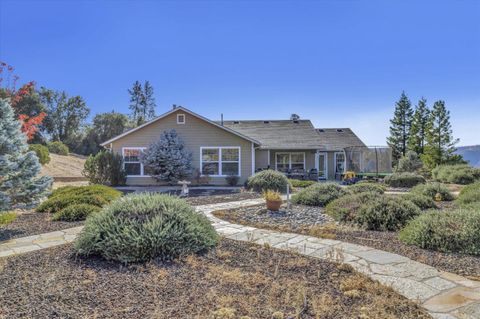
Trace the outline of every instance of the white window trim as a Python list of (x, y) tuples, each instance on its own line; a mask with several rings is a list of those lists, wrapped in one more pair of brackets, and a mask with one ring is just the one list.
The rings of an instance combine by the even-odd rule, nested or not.
[[(236, 163), (238, 162), (238, 174), (234, 176), (236, 176), (240, 177), (241, 175), (241, 147), (239, 146), (201, 146), (200, 149), (200, 170), (202, 173), (201, 177), (206, 175), (203, 175), (203, 149), (218, 149), (219, 151), (219, 175), (207, 175), (210, 177), (226, 177), (230, 175), (223, 175), (222, 168), (222, 164), (223, 162), (228, 163)], [(239, 158), (238, 161), (226, 161), (222, 161), (222, 149), (238, 149)]]
[(344, 174), (345, 173), (346, 165), (346, 155), (345, 151), (338, 151), (334, 153), (334, 175), (338, 174), (337, 173), (336, 169), (337, 165), (337, 154), (343, 154), (344, 158), (344, 166), (343, 164), (344, 171), (342, 172), (340, 172), (340, 174)]
[[(131, 149), (135, 150), (139, 150), (143, 151), (147, 148), (145, 147), (122, 147), (123, 168), (125, 171), (125, 159), (124, 150), (131, 150)], [(127, 175), (127, 177), (144, 177), (147, 175), (144, 175), (144, 165), (139, 161), (137, 162), (127, 162), (130, 163), (140, 163), (140, 175)]]
[(275, 155), (275, 170), (278, 170), (278, 159), (277, 155), (283, 155), (288, 154), (289, 156), (288, 165), (288, 169), (292, 170), (292, 166), (291, 155), (294, 154), (302, 154), (303, 156), (303, 170), (306, 170), (306, 156), (305, 152), (276, 152)]
[(328, 180), (328, 152), (320, 151), (319, 150), (316, 154), (315, 161), (315, 168), (317, 169), (318, 173), (320, 173), (319, 169), (320, 159), (320, 155), (324, 155), (325, 159), (324, 163), (325, 167), (324, 176), (322, 179)]
[[(184, 113), (178, 113), (177, 116), (177, 124), (184, 125), (186, 122), (186, 117)], [(183, 116), (183, 122), (180, 121), (180, 117)]]

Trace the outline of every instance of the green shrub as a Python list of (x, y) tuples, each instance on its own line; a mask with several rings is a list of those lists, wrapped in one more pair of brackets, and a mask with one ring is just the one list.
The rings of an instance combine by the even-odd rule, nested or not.
[(82, 174), (88, 179), (90, 183), (108, 185), (116, 186), (119, 185), (124, 185), (126, 182), (126, 173), (123, 167), (123, 159), (121, 155), (107, 151), (102, 151), (94, 155), (90, 155), (85, 162)]
[(109, 202), (120, 197), (122, 194), (122, 192), (110, 187), (103, 185), (89, 185), (87, 186), (66, 186), (58, 188), (52, 192), (52, 193), (49, 197), (49, 199), (59, 196), (69, 196), (84, 195), (89, 196), (96, 195), (106, 199)]
[(407, 172), (404, 172), (400, 173), (394, 173), (388, 176), (384, 179), (386, 185), (387, 185), (391, 187), (401, 187), (410, 188), (415, 186), (419, 184), (425, 183), (425, 178), (422, 176), (415, 173)]
[(409, 201), (396, 196), (380, 195), (360, 207), (354, 221), (355, 223), (364, 228), (369, 230), (390, 231), (394, 231), (403, 227), (407, 222), (421, 213), (421, 210), (416, 205)]
[(312, 185), (316, 183), (315, 181), (307, 180), (289, 179), (289, 181), (292, 187), (299, 188), (304, 188)]
[(406, 154), (399, 159), (397, 166), (394, 171), (398, 173), (403, 172), (418, 172), (423, 166), (423, 164), (420, 158), (416, 152), (412, 151), (408, 151)]
[(12, 222), (16, 219), (17, 215), (15, 212), (11, 212), (5, 211), (7, 212), (0, 212), (0, 225), (4, 225), (8, 224)]
[(54, 214), (52, 220), (60, 221), (58, 220), (67, 221), (76, 221), (85, 220), (87, 216), (91, 215), (93, 213), (100, 211), (101, 207), (89, 204), (82, 203), (84, 204), (76, 204), (68, 206)]
[(60, 155), (68, 155), (69, 153), (69, 151), (68, 146), (63, 143), (59, 141), (54, 141), (56, 142), (51, 142), (47, 143), (47, 146), (50, 153), (52, 153)]
[(336, 199), (329, 203), (326, 207), (326, 213), (335, 219), (336, 221), (344, 223), (354, 223), (356, 217), (361, 206), (375, 199), (379, 194), (375, 192), (362, 192), (358, 193), (350, 193), (340, 197)]
[(458, 165), (442, 165), (438, 166), (432, 170), (432, 177), (437, 181), (447, 183), (463, 184), (464, 185), (473, 183), (478, 180), (480, 180), (480, 169), (464, 164)]
[(44, 165), (50, 162), (50, 156), (48, 148), (46, 146), (39, 144), (30, 144), (29, 146), (29, 150), (35, 152), (39, 160), (40, 164)]
[(375, 183), (358, 183), (347, 187), (347, 192), (351, 194), (365, 193), (366, 192), (372, 193), (383, 194), (385, 190), (385, 188), (383, 185)]
[(432, 199), (436, 200), (437, 194), (441, 194), (440, 195), (442, 201), (451, 201), (455, 198), (454, 197), (453, 195), (445, 185), (438, 183), (428, 183), (426, 184), (418, 185), (411, 189), (410, 193), (414, 194), (418, 194), (426, 196)]
[(476, 255), (480, 255), (480, 210), (458, 209), (450, 211), (443, 212), (435, 211), (430, 211), (417, 217), (417, 218), (409, 222), (405, 228), (399, 232), (399, 236), (400, 240), (408, 244), (416, 245), (421, 248), (435, 250), (443, 252), (455, 252)]
[(103, 209), (101, 213), (93, 215), (87, 219), (86, 223), (75, 244), (76, 251), (82, 255), (99, 255), (106, 259), (119, 261), (124, 263), (145, 261), (155, 258), (159, 258), (163, 260), (168, 260), (185, 255), (204, 251), (216, 245), (219, 238), (207, 217), (197, 212), (185, 201), (179, 198), (161, 194), (146, 193), (128, 195), (112, 203)]
[(282, 173), (277, 171), (271, 170), (265, 170), (260, 172), (259, 172), (252, 176), (248, 178), (247, 184), (247, 188), (252, 189), (258, 192), (262, 192), (266, 190), (273, 190), (278, 191), (285, 194), (287, 186), (289, 182), (286, 176)]
[(422, 210), (433, 209), (431, 208), (436, 208), (435, 201), (431, 198), (422, 194), (412, 193), (408, 193), (404, 195), (401, 197), (412, 202)]
[(462, 188), (458, 197), (456, 201), (460, 206), (464, 206), (476, 203), (480, 203), (480, 183), (476, 183), (474, 184), (468, 185)]
[(313, 206), (325, 206), (330, 202), (342, 196), (346, 193), (338, 184), (332, 183), (317, 183), (303, 189), (297, 193), (292, 196), (292, 202), (298, 204)]

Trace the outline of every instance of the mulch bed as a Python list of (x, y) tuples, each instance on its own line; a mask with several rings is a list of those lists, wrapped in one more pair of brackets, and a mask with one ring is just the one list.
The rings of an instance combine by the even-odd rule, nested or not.
[(480, 280), (480, 256), (469, 255), (453, 253), (443, 253), (419, 248), (415, 246), (405, 244), (398, 239), (396, 232), (386, 232), (362, 230), (357, 228), (344, 226), (334, 223), (330, 223), (323, 225), (315, 225), (307, 223), (302, 224), (297, 220), (280, 220), (272, 214), (264, 214), (262, 220), (256, 220), (259, 207), (249, 207), (235, 210), (221, 211), (213, 213), (218, 217), (234, 223), (275, 230), (299, 233), (314, 236), (339, 240), (367, 246), (405, 256), (409, 258), (432, 266), (440, 270), (451, 272), (476, 280)]
[(0, 226), (0, 242), (11, 239), (35, 235), (70, 228), (82, 225), (84, 221), (78, 222), (73, 222), (51, 221), (51, 215), (47, 214), (31, 212), (26, 212), (18, 215), (14, 221), (6, 225)]
[(190, 256), (181, 261), (168, 263), (160, 262), (126, 266), (96, 258), (76, 258), (71, 246), (67, 245), (13, 257), (0, 259), (0, 313), (7, 318), (239, 318), (244, 315), (253, 318), (429, 318), (425, 311), (391, 290), (355, 272), (351, 268), (247, 243), (223, 240), (218, 248), (202, 256)]

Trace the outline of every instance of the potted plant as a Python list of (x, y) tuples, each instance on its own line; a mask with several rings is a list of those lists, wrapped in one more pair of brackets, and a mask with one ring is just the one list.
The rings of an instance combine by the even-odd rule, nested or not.
[(268, 210), (273, 211), (277, 211), (279, 210), (282, 203), (282, 200), (279, 191), (267, 190), (263, 192), (263, 196), (266, 201), (266, 205)]

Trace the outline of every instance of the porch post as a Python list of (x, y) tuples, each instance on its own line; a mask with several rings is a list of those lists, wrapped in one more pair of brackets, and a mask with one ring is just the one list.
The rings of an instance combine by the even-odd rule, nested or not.
[(251, 171), (251, 175), (254, 175), (255, 173), (255, 151), (254, 144), (252, 141), (251, 146), (251, 158), (252, 162), (251, 167), (252, 167)]

